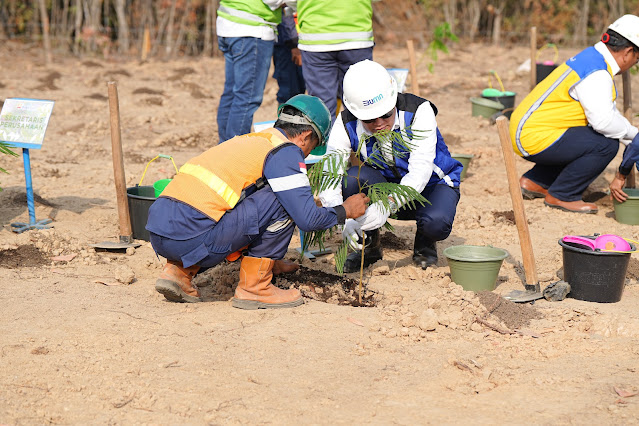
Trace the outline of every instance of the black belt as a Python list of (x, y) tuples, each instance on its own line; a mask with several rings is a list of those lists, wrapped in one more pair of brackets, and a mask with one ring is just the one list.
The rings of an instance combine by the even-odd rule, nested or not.
[(246, 198), (268, 185), (267, 180), (263, 177), (261, 177), (256, 180), (256, 182), (248, 186), (243, 189), (239, 198), (236, 204), (236, 206)]

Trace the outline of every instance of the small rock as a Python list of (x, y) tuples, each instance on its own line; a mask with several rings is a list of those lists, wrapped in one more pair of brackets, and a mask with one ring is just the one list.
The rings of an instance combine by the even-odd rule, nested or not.
[(133, 247), (128, 247), (126, 250), (126, 254), (129, 256), (133, 255), (134, 253), (135, 255), (136, 249)]
[(483, 327), (479, 324), (477, 322), (473, 322), (470, 327), (471, 330), (475, 332), (483, 332)]
[(407, 313), (408, 314), (403, 315), (400, 321), (402, 326), (405, 327), (414, 327), (416, 323), (416, 321), (417, 315), (411, 312)]
[(410, 332), (410, 329), (406, 327), (402, 327), (402, 329), (400, 331), (400, 335), (403, 336), (408, 336)]
[(419, 319), (418, 325), (421, 330), (428, 331), (432, 331), (436, 330), (438, 323), (437, 315), (433, 309), (426, 309), (422, 314)]
[(120, 282), (124, 284), (131, 284), (135, 279), (135, 274), (131, 267), (127, 265), (121, 265), (116, 268), (115, 275), (115, 279)]
[(440, 299), (434, 296), (432, 296), (428, 298), (427, 303), (428, 307), (432, 309), (436, 309), (440, 308), (441, 304)]

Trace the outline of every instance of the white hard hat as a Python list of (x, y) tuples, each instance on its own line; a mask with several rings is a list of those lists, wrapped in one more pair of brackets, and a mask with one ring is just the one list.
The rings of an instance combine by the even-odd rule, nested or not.
[(628, 14), (621, 17), (609, 26), (609, 29), (616, 32), (625, 38), (637, 47), (639, 48), (639, 17), (634, 15)]
[(395, 80), (387, 70), (381, 65), (373, 61), (365, 60), (350, 66), (345, 75), (343, 81), (343, 102), (347, 109), (360, 120), (365, 120), (374, 119), (382, 116), (390, 111), (395, 107), (397, 99), (397, 84)]

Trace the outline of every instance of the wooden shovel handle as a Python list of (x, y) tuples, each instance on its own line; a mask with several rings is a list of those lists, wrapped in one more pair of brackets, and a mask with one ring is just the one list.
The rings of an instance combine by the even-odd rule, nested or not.
[(532, 245), (523, 203), (523, 199), (519, 183), (515, 162), (513, 149), (509, 131), (508, 119), (503, 116), (496, 120), (500, 140), (505, 163), (509, 187), (514, 214), (519, 237), (526, 279), (525, 288), (528, 290), (539, 291), (540, 289), (536, 269)]
[(120, 240), (123, 242), (131, 242), (132, 233), (126, 189), (126, 184), (121, 141), (121, 135), (119, 105), (117, 86), (115, 80), (107, 83), (108, 89), (110, 120), (111, 137), (114, 179), (116, 191), (120, 232)]

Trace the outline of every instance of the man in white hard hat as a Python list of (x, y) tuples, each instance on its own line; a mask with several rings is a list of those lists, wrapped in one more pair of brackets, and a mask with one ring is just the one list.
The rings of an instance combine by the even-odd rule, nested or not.
[[(351, 66), (345, 74), (343, 86), (345, 110), (338, 115), (327, 144), (327, 155), (335, 154), (343, 159), (342, 165), (346, 163), (351, 152), (356, 152), (363, 135), (368, 138), (360, 151), (360, 160), (364, 161), (377, 155), (384, 155), (386, 160), (384, 164), (374, 161), (361, 167), (351, 167), (342, 185), (322, 192), (318, 196), (324, 206), (333, 206), (341, 204), (343, 199), (357, 192), (359, 188), (356, 178), (359, 172), (360, 183), (364, 186), (382, 182), (390, 182), (410, 186), (431, 202), (413, 209), (398, 200), (397, 219), (416, 220), (417, 230), (415, 238), (413, 261), (424, 269), (438, 262), (436, 242), (447, 238), (451, 231), (460, 195), (459, 187), (462, 164), (452, 158), (437, 127), (436, 116), (437, 108), (427, 100), (408, 93), (398, 93), (397, 83), (383, 66), (370, 60), (364, 60)], [(359, 240), (365, 230), (364, 266), (368, 266), (382, 258), (379, 231), (392, 213), (378, 202), (369, 206), (363, 216), (354, 220), (347, 220), (344, 226), (343, 236), (357, 251), (349, 255), (344, 266), (345, 273), (359, 270), (362, 255)], [(383, 145), (392, 143), (387, 140), (379, 147), (376, 143), (375, 133), (389, 130), (405, 135), (405, 141), (412, 146), (409, 152), (393, 157), (391, 148)]]
[[(544, 198), (547, 206), (577, 213), (597, 213), (597, 204), (582, 201), (582, 194), (617, 154), (619, 141), (627, 145), (639, 132), (617, 109), (615, 103), (617, 91), (612, 77), (630, 69), (639, 59), (639, 16), (625, 15), (614, 22), (602, 36), (601, 41), (569, 59), (535, 87), (514, 111), (511, 118), (510, 131), (515, 152), (536, 165), (521, 177), (520, 186), (525, 199)], [(611, 184), (611, 193), (620, 192), (630, 168), (625, 164)]]

